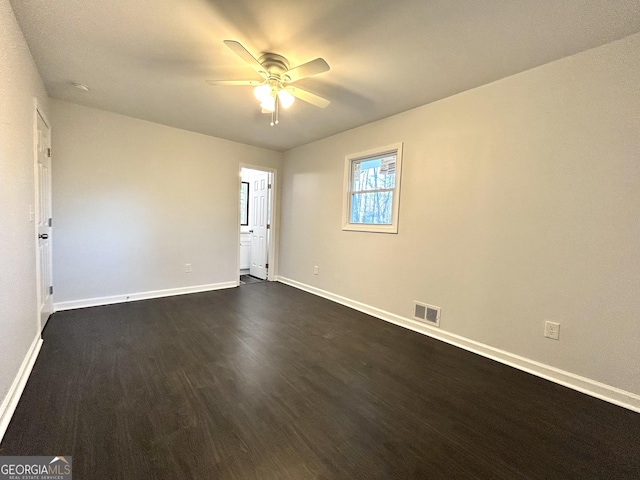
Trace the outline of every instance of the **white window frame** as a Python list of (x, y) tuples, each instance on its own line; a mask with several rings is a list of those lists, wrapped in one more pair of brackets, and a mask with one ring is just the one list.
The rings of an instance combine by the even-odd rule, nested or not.
[[(343, 217), (342, 230), (381, 233), (398, 233), (398, 225), (402, 163), (403, 151), (403, 142), (393, 144), (345, 156), (343, 203)], [(392, 223), (388, 225), (373, 224), (351, 223), (351, 208), (352, 188), (353, 182), (351, 177), (353, 170), (352, 166), (355, 161), (359, 161), (374, 157), (382, 156), (395, 153), (396, 157), (396, 170), (395, 187), (393, 191), (392, 204)]]

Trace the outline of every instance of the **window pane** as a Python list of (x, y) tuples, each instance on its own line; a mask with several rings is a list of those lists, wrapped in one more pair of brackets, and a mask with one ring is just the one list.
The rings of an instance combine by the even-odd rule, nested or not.
[(240, 222), (241, 226), (248, 226), (248, 196), (249, 182), (241, 182), (240, 203)]
[(358, 224), (392, 225), (392, 215), (393, 191), (386, 191), (384, 192), (358, 193), (351, 194), (351, 223)]
[(359, 191), (374, 190), (390, 188), (395, 188), (396, 166), (396, 154), (382, 157), (352, 161), (352, 191)]

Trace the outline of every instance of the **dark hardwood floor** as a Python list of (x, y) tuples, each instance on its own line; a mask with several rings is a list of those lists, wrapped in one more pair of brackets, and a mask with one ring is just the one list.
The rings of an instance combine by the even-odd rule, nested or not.
[(278, 283), (265, 282), (248, 287), (55, 313), (45, 331), (43, 348), (0, 448), (0, 455), (73, 455), (74, 480), (125, 479), (519, 479), (640, 479), (640, 415)]

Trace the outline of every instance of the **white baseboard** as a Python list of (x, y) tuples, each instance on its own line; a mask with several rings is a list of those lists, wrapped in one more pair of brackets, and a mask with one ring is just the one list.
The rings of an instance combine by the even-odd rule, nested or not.
[(7, 429), (11, 419), (26, 385), (28, 379), (39, 353), (43, 342), (39, 334), (37, 334), (32, 343), (10, 388), (0, 407), (0, 442), (1, 442)]
[(171, 296), (188, 294), (229, 288), (238, 287), (238, 281), (232, 281), (218, 283), (176, 288), (135, 293), (112, 296), (100, 297), (55, 303), (54, 308), (55, 311), (61, 311), (82, 308), (120, 303)]
[(339, 295), (280, 276), (275, 279), (280, 282), (341, 304), (375, 317), (434, 338), (518, 369), (567, 387), (614, 404), (640, 413), (640, 395), (636, 394), (529, 359), (437, 328), (428, 326), (415, 321)]

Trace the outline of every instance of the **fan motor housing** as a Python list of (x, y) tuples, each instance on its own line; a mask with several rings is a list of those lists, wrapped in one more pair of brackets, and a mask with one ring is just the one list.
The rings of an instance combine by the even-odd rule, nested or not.
[(285, 72), (289, 70), (289, 63), (286, 58), (280, 55), (266, 52), (261, 55), (258, 60), (260, 64), (264, 66), (267, 72), (271, 75), (276, 75), (280, 76)]

